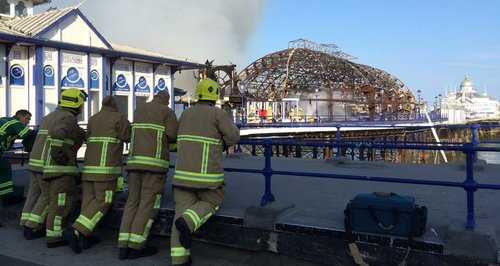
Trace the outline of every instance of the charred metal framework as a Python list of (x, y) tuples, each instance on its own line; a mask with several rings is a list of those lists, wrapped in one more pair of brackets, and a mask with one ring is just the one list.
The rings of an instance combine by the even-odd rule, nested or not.
[[(231, 65), (227, 65), (213, 66), (213, 60), (209, 61), (207, 60), (204, 65), (208, 66), (204, 69), (200, 69), (197, 79), (199, 80), (207, 77), (212, 79), (218, 83), (220, 87), (221, 91), (221, 97), (223, 98), (226, 96), (236, 95), (239, 94), (237, 86), (238, 76), (236, 70), (236, 65), (232, 64)], [(237, 97), (238, 100), (241, 97)]]
[(365, 116), (373, 120), (379, 117), (383, 119), (394, 119), (409, 118), (415, 114), (415, 97), (402, 81), (385, 71), (366, 65), (353, 62), (356, 58), (343, 52), (334, 44), (320, 44), (303, 39), (289, 41), (288, 49), (269, 54), (257, 60), (244, 69), (237, 77), (245, 84), (244, 91), (238, 91), (237, 85), (234, 78), (226, 81), (222, 80), (218, 83), (224, 83), (224, 87), (231, 86), (232, 95), (242, 95), (249, 100), (260, 101), (279, 101), (285, 98), (298, 98), (302, 100), (321, 104), (323, 109), (328, 110), (328, 115), (334, 115), (340, 111), (349, 112), (350, 116)]

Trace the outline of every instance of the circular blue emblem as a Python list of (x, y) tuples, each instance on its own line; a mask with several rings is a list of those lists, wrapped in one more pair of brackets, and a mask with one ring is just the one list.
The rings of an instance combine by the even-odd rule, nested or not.
[(97, 70), (92, 70), (90, 73), (91, 80), (95, 81), (99, 79), (99, 74)]
[(116, 85), (120, 88), (124, 88), (127, 84), (127, 82), (125, 76), (123, 74), (119, 74), (117, 77), (116, 81)]
[(24, 72), (23, 68), (19, 65), (16, 64), (11, 67), (11, 76), (14, 78), (18, 79), (24, 76)]
[(158, 81), (158, 87), (160, 90), (164, 90), (166, 86), (165, 80), (162, 78), (161, 77)]
[(67, 77), (66, 77), (69, 82), (74, 83), (78, 82), (79, 78), (80, 78), (78, 70), (74, 67), (70, 67), (67, 71)]
[(145, 77), (143, 76), (142, 75), (139, 79), (139, 80), (138, 84), (137, 84), (139, 88), (144, 89), (147, 87), (147, 82)]
[(43, 72), (46, 77), (52, 77), (54, 74), (54, 70), (52, 66), (48, 65), (44, 67)]

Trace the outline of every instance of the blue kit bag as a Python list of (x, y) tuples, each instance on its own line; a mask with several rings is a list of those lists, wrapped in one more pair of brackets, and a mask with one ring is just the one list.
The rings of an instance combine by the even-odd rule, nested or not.
[(345, 212), (345, 229), (348, 234), (353, 231), (407, 237), (411, 241), (413, 237), (424, 235), (427, 218), (427, 207), (415, 204), (415, 197), (404, 195), (398, 195), (394, 193), (380, 192), (373, 193), (365, 193), (359, 194), (347, 204)]

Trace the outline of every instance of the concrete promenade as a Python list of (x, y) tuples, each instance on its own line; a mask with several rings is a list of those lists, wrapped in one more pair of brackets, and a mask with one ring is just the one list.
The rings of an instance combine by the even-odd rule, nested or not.
[[(492, 190), (478, 190), (475, 194), (476, 227), (474, 231), (465, 230), (466, 214), (466, 192), (461, 188), (360, 181), (307, 177), (273, 175), (272, 180), (272, 192), (276, 198), (275, 202), (263, 208), (257, 207), (264, 192), (264, 177), (260, 174), (230, 172), (226, 174), (227, 194), (219, 212), (194, 238), (202, 242), (259, 251), (269, 251), (304, 260), (336, 265), (352, 265), (344, 238), (343, 213), (346, 203), (358, 193), (369, 193), (375, 191), (384, 191), (415, 196), (417, 204), (426, 205), (429, 211), (426, 234), (416, 239), (415, 250), (411, 252), (407, 260), (407, 265), (468, 265), (472, 262), (485, 265), (498, 262), (497, 253), (500, 236), (499, 224), (500, 214), (498, 205), (500, 192)], [(429, 164), (396, 164), (380, 162), (365, 162), (340, 159), (326, 160), (286, 158), (272, 158), (272, 169), (278, 170), (399, 178), (463, 182), (466, 174), (463, 165), (452, 163), (435, 165)], [(370, 265), (395, 265), (401, 261), (406, 252), (406, 239), (378, 235), (358, 234), (359, 246)], [(173, 205), (170, 184), (172, 172), (170, 171), (161, 212), (154, 226), (154, 233), (169, 236)], [(229, 155), (223, 161), (224, 167), (260, 169), (264, 168), (264, 158), (245, 155)], [(477, 183), (500, 184), (500, 165), (483, 164), (477, 166), (474, 172)], [(123, 195), (115, 204), (114, 210), (103, 223), (111, 227), (117, 227), (125, 199)], [(28, 184), (28, 172), (21, 168), (14, 172), (16, 185)], [(8, 256), (4, 250), (0, 243), (0, 255)], [(198, 253), (196, 245), (192, 251), (194, 255)], [(174, 153), (171, 164), (176, 162)], [(165, 262), (165, 253), (161, 257)]]

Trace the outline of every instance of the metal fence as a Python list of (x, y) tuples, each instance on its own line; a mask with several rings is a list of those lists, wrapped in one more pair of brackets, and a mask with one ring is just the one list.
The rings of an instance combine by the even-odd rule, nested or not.
[[(456, 187), (463, 188), (466, 192), (467, 202), (466, 225), (466, 229), (474, 229), (475, 225), (474, 204), (474, 192), (480, 189), (487, 189), (500, 190), (500, 185), (494, 184), (484, 184), (476, 182), (474, 178), (474, 164), (477, 152), (500, 152), (500, 147), (485, 147), (478, 142), (477, 137), (477, 127), (472, 127), (472, 142), (464, 143), (456, 143), (448, 142), (444, 143), (426, 142), (365, 142), (364, 143), (338, 140), (320, 140), (302, 141), (282, 139), (249, 139), (240, 141), (239, 146), (246, 145), (259, 146), (263, 147), (263, 153), (265, 164), (263, 169), (234, 168), (230, 167), (223, 169), (228, 172), (234, 172), (263, 174), (265, 182), (264, 193), (260, 201), (260, 205), (263, 206), (276, 200), (272, 192), (271, 181), (273, 175), (303, 176), (308, 177), (342, 179), (364, 181), (397, 183), (452, 187)], [(408, 179), (403, 177), (397, 178), (393, 178), (374, 176), (365, 176), (317, 173), (318, 172), (300, 172), (294, 171), (274, 170), (271, 163), (271, 157), (277, 146), (286, 147), (310, 147), (315, 148), (322, 147), (329, 147), (338, 151), (349, 148), (354, 149), (364, 147), (383, 149), (402, 149), (444, 151), (459, 151), (465, 153), (466, 163), (466, 174), (463, 182), (457, 182), (438, 180)], [(500, 141), (486, 141), (480, 143), (498, 144)]]

